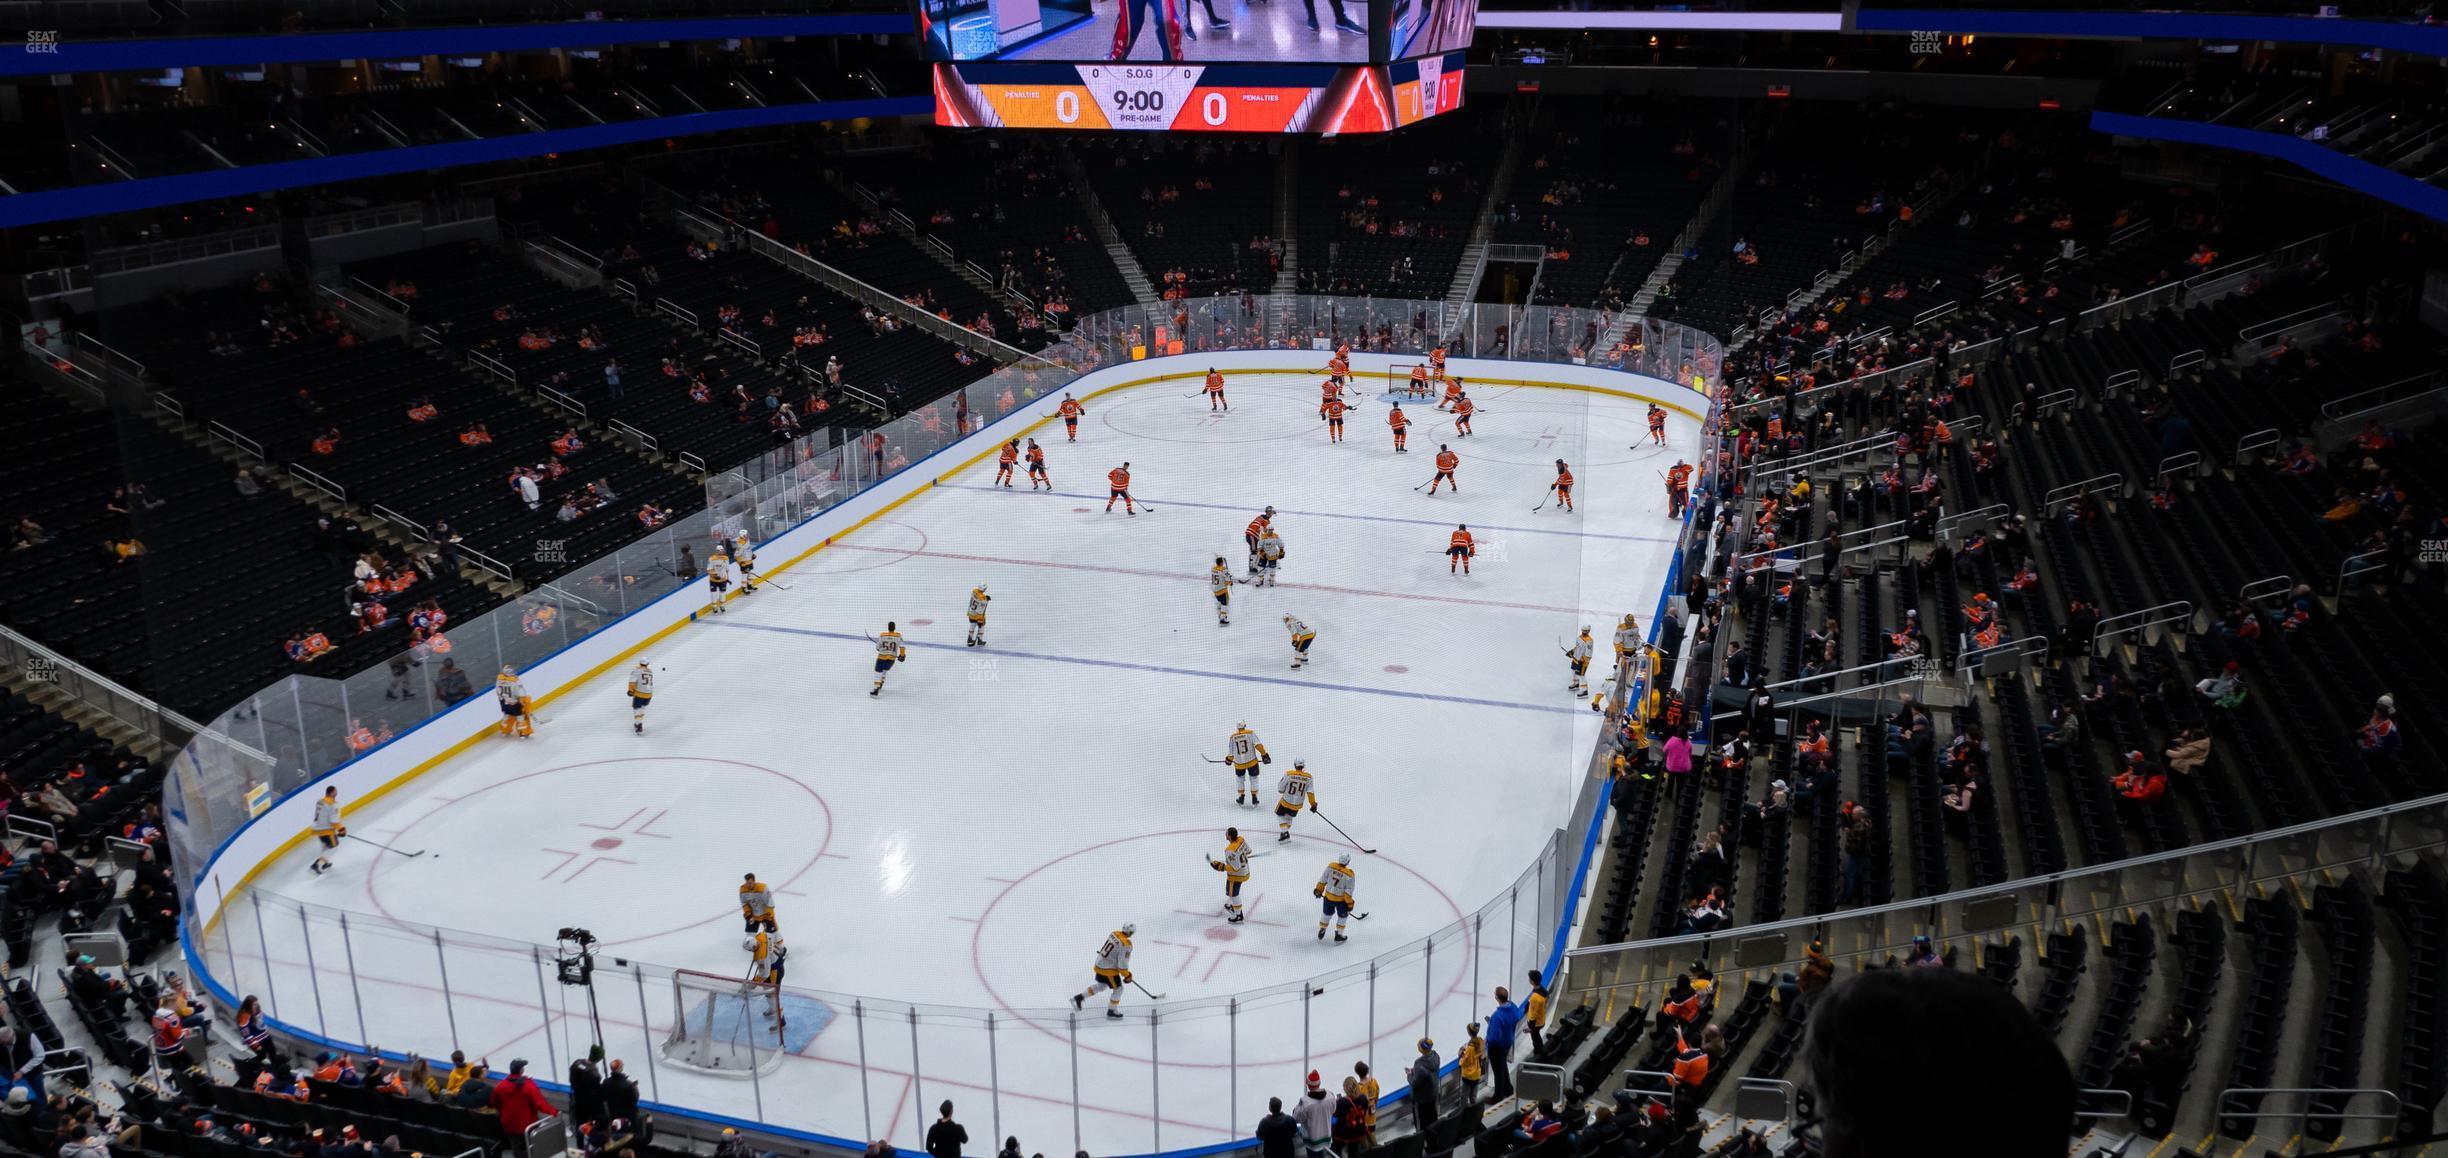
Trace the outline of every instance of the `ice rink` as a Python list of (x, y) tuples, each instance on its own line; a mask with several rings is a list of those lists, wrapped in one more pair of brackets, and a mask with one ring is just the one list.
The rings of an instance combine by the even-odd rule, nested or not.
[[(1180, 380), (1093, 398), (1074, 444), (1056, 421), (1039, 427), (1055, 489), (995, 488), (989, 458), (803, 560), (649, 650), (660, 690), (637, 736), (617, 669), (551, 701), (532, 740), (491, 739), (349, 816), (353, 833), (425, 855), (408, 859), (351, 841), (321, 877), (303, 846), (259, 874), (204, 949), (242, 992), (276, 991), (281, 1020), (391, 1049), (565, 1065), (591, 1032), (582, 993), (553, 986), (530, 946), (579, 925), (603, 939), (598, 1011), (607, 1045), (659, 1102), (914, 1147), (938, 1099), (954, 1099), (981, 1150), (1015, 1133), (1026, 1150), (1138, 1153), (1245, 1137), (1271, 1094), (1291, 1096), (1307, 1067), (1337, 1076), (1372, 1058), (1391, 1094), (1424, 1031), (1449, 1061), (1490, 989), (1544, 960), (1553, 935), (1516, 879), (1558, 838), (1599, 731), (1558, 650), (1588, 624), (1601, 654), (1625, 611), (1648, 628), (1673, 547), (1659, 473), (1695, 444), (1697, 421), (1672, 413), (1667, 448), (1647, 447), (1642, 402), (1555, 387), (1486, 388), (1472, 438), (1418, 402), (1408, 455), (1392, 453), (1384, 398), (1364, 391), (1343, 445), (1328, 445), (1312, 375), (1237, 374), (1222, 414)], [(674, 1014), (669, 968), (745, 973), (735, 892), (744, 871), (773, 883), (795, 991), (784, 1057), (752, 1081), (649, 1066)], [(1223, 742), (1245, 720), (1274, 755), (1264, 783), (1305, 760), (1324, 813), (1363, 843), (1351, 942), (1320, 941), (1310, 887), (1346, 842), (1307, 812), (1281, 844), (1269, 808), (1236, 806)], [(1270, 503), (1287, 550), (1278, 588), (1236, 587), (1230, 626), (1218, 625), (1205, 574), (1217, 554), (1241, 573), (1244, 525)], [(1119, 1023), (1069, 1009), (1107, 932), (1137, 923), (1136, 980)], [(1222, 877), (1206, 865), (1236, 824), (1256, 848), (1246, 925), (1222, 922)], [(872, 634), (892, 620), (911, 653), (872, 698)], [(1127, 460), (1146, 513), (1106, 512), (1105, 471)], [(1534, 511), (1560, 457), (1572, 464), (1579, 512)], [(993, 596), (986, 647), (965, 647), (964, 603), (980, 582)], [(1440, 441), (1459, 452), (1461, 494), (1422, 494)], [(1457, 521), (1480, 538), (1472, 575), (1450, 575), (1443, 549)], [(1294, 671), (1283, 614), (1316, 629), (1310, 664)]]

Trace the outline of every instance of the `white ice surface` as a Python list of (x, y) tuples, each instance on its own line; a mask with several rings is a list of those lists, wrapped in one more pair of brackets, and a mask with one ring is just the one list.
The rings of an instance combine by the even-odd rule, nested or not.
[[(204, 950), (286, 1022), (387, 1049), (566, 1065), (588, 1019), (525, 946), (579, 925), (603, 938), (600, 1015), (607, 1044), (659, 1101), (843, 1137), (889, 1137), (914, 1148), (937, 1099), (955, 1099), (981, 1150), (992, 1127), (1050, 1153), (1077, 1142), (1097, 1155), (1189, 1147), (1246, 1135), (1271, 1094), (1292, 1095), (1308, 1067), (1335, 1076), (1370, 1058), (1391, 1094), (1424, 1026), (1448, 1059), (1491, 989), (1543, 961), (1552, 934), (1517, 881), (1562, 825), (1597, 733), (1556, 649), (1588, 624), (1604, 652), (1616, 617), (1656, 607), (1674, 532), (1656, 474), (1693, 442), (1694, 423), (1673, 415), (1668, 449), (1645, 448), (1640, 404), (1584, 391), (1489, 389), (1470, 439), (1419, 403), (1409, 455), (1393, 454), (1382, 399), (1364, 399), (1341, 446), (1328, 446), (1308, 376), (1236, 376), (1230, 415), (1212, 415), (1189, 383), (1152, 385), (1094, 401), (1075, 445), (1041, 428), (1058, 494), (990, 488), (992, 462), (970, 469), (777, 577), (783, 582), (684, 629), (650, 652), (659, 686), (644, 736), (632, 734), (621, 680), (608, 674), (548, 705), (533, 740), (490, 740), (350, 817), (354, 833), (427, 855), (404, 859), (352, 841), (319, 878), (304, 848), (262, 873)], [(744, 972), (734, 891), (744, 870), (775, 884), (793, 985), (823, 994), (834, 1020), (755, 1083), (648, 1066), (673, 1014), (665, 967)], [(1310, 813), (1280, 845), (1267, 809), (1238, 807), (1215, 756), (1244, 719), (1275, 755), (1266, 780), (1305, 759), (1326, 813), (1364, 843), (1351, 942), (1319, 942), (1310, 884), (1345, 843)], [(1204, 574), (1216, 554), (1241, 570), (1243, 525), (1270, 502), (1288, 550), (1279, 589), (1236, 588), (1231, 626), (1217, 625)], [(1091, 1003), (1073, 1041), (1068, 1004), (1107, 930), (1137, 923), (1136, 978), (1165, 1002), (1129, 991), (1120, 1024)], [(1220, 876), (1203, 864), (1237, 824), (1257, 848), (1247, 925), (1222, 924)], [(897, 620), (912, 652), (873, 699), (870, 634)], [(1127, 459), (1148, 514), (1104, 513), (1104, 472)], [(1560, 456), (1573, 464), (1580, 513), (1533, 512)], [(1461, 453), (1461, 495), (1419, 493), (1440, 440)], [(1451, 576), (1442, 549), (1455, 522), (1470, 523), (1483, 548), (1470, 577)], [(965, 596), (980, 581), (994, 595), (986, 649), (963, 646)], [(1318, 631), (1309, 666), (1291, 671), (1284, 613)]]

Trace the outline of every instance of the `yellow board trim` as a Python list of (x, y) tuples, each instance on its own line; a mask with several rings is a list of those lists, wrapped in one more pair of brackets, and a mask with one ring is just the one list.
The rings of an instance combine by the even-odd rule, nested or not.
[[(770, 576), (784, 572), (861, 529), (949, 478), (969, 470), (997, 453), (1003, 443), (997, 442), (912, 490), (792, 558), (761, 573)], [(438, 767), (499, 730), (491, 724), (342, 806), (342, 816), (376, 802), (392, 791)], [(568, 681), (559, 688), (533, 700), (530, 713), (629, 659), (696, 620), (697, 611), (692, 612)], [(1658, 405), (1702, 423), (1706, 418), (1675, 401), (1608, 387), (1548, 380), (1475, 378), (1466, 381), (1505, 386), (1583, 391)], [(265, 869), (304, 843), (313, 833), (308, 828), (291, 837), (240, 876), (236, 884), (222, 893), (221, 910)], [(1204, 381), (1206, 370), (1148, 376), (1098, 388), (1079, 401), (1140, 387), (1191, 378)], [(1277, 375), (1307, 371), (1257, 368), (1236, 368), (1220, 371), (1226, 375)], [(1024, 438), (1059, 420), (1059, 414), (1042, 417), (1011, 437)], [(207, 934), (221, 920), (219, 910), (204, 928)], [(1605, 373), (1632, 373), (1598, 368)]]

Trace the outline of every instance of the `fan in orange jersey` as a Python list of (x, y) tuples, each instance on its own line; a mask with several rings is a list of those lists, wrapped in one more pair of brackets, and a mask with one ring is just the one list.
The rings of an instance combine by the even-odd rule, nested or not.
[(1453, 412), (1455, 416), (1455, 425), (1458, 438), (1471, 435), (1470, 420), (1476, 409), (1476, 404), (1465, 395), (1458, 392), (1453, 395)]
[(1229, 411), (1229, 406), (1224, 393), (1225, 378), (1219, 371), (1211, 367), (1207, 372), (1204, 382), (1204, 390), (1211, 404), (1211, 412), (1218, 410)]
[(1259, 546), (1261, 538), (1270, 527), (1275, 508), (1270, 505), (1250, 522), (1245, 530), (1245, 542), (1248, 551), (1247, 574), (1254, 577), (1258, 569)]
[(1329, 398), (1323, 405), (1321, 412), (1328, 425), (1330, 443), (1338, 443), (1342, 441), (1345, 425), (1345, 412), (1347, 408), (1340, 398)]
[(1647, 424), (1650, 440), (1654, 445), (1665, 446), (1666, 411), (1654, 402), (1649, 405), (1647, 413)]
[(1463, 397), (1465, 381), (1457, 376), (1444, 379), (1444, 394), (1438, 404), (1439, 409), (1448, 410), (1453, 409)]
[(1458, 482), (1454, 477), (1454, 471), (1459, 461), (1458, 455), (1451, 451), (1448, 444), (1441, 444), (1435, 459), (1436, 470), (1427, 493), (1434, 496), (1440, 484), (1450, 484), (1458, 495)]
[(1129, 463), (1125, 462), (1120, 466), (1109, 471), (1110, 494), (1107, 508), (1104, 509), (1109, 513), (1114, 502), (1118, 500), (1125, 504), (1126, 514), (1135, 516), (1137, 512), (1129, 493), (1130, 477)]
[(1066, 441), (1076, 442), (1076, 434), (1079, 420), (1085, 409), (1069, 394), (1066, 394), (1057, 411), (1065, 422), (1067, 436)]
[(998, 467), (994, 483), (1010, 489), (1014, 466), (1019, 457), (1019, 444), (1017, 439), (1011, 439), (998, 452)]
[(1392, 430), (1394, 448), (1396, 453), (1407, 453), (1407, 428), (1411, 422), (1408, 417), (1401, 409), (1398, 403), (1394, 403), (1390, 409), (1387, 420)]
[(1051, 490), (1050, 477), (1046, 469), (1044, 452), (1034, 439), (1030, 437), (1025, 453), (1028, 473), (1032, 483), (1033, 492), (1041, 482), (1047, 490)]
[(1574, 478), (1565, 460), (1559, 459), (1555, 462), (1557, 477), (1552, 486), (1553, 491), (1560, 501), (1562, 510), (1569, 512), (1573, 511), (1572, 492)]
[(1429, 383), (1429, 367), (1425, 364), (1415, 364), (1410, 367), (1409, 382), (1409, 396), (1418, 399), (1429, 399), (1432, 395)]
[(1447, 554), (1449, 558), (1449, 574), (1458, 569), (1460, 574), (1468, 575), (1470, 566), (1470, 560), (1475, 553), (1474, 538), (1465, 525), (1459, 525), (1451, 534)]

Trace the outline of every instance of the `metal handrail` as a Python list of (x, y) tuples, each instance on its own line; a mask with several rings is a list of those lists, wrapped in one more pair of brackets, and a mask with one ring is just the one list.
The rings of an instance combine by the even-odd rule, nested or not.
[(677, 462), (684, 468), (703, 474), (708, 472), (710, 468), (707, 462), (702, 456), (690, 451), (679, 451), (675, 457)]
[[(2237, 1087), (2220, 1090), (2216, 1100), (2216, 1117), (2223, 1118), (2300, 1117), (2304, 1119), (2398, 1121), (2402, 1116), (2402, 1102), (2398, 1094), (2391, 1090), (2378, 1088)], [(2323, 1111), (2312, 1108), (2311, 1099), (2323, 1095), (2340, 1097), (2345, 1103), (2366, 1095), (2378, 1096), (2388, 1108), (2387, 1113), (2353, 1113), (2343, 1110)], [(2250, 1112), (2229, 1108), (2232, 1099), (2248, 1097), (2257, 1099), (2272, 1096), (2305, 1095), (2305, 1107), (2299, 1111), (2288, 1110), (2274, 1111), (2260, 1108), (2257, 1102)]]
[(2077, 1105), (2087, 1099), (2095, 1101), (2104, 1100), (2118, 1107), (2113, 1110), (2076, 1110), (2075, 1117), (2079, 1120), (2098, 1120), (2128, 1118), (2132, 1116), (2134, 1097), (2129, 1090), (2110, 1088), (2084, 1088), (2077, 1091)]
[(154, 391), (148, 397), (155, 410), (166, 413), (184, 425), (186, 418), (185, 406), (173, 396), (161, 391)]
[(2241, 462), (2249, 452), (2266, 447), (2275, 447), (2283, 444), (2285, 436), (2276, 428), (2267, 428), (2241, 436), (2235, 448), (2234, 459)]
[(2240, 329), (2237, 336), (2238, 343), (2259, 343), (2265, 339), (2298, 327), (2313, 324), (2346, 314), (2347, 310), (2335, 304), (2323, 304), (2307, 307)]
[(683, 322), (692, 329), (699, 328), (698, 315), (693, 311), (681, 306), (666, 297), (656, 301), (655, 310)]
[(539, 396), (584, 420), (588, 415), (588, 409), (585, 404), (573, 396), (556, 388), (538, 383), (534, 388)]
[(292, 476), (309, 485), (323, 491), (341, 502), (346, 502), (346, 490), (340, 484), (322, 475), (295, 462), (289, 462), (286, 467)]
[(1954, 670), (1968, 674), (1982, 666), (1987, 656), (1995, 654), (2008, 654), (2044, 658), (2052, 648), (2047, 636), (2027, 636), (1984, 648), (1968, 649), (1958, 653)]
[(2170, 473), (2197, 468), (2201, 461), (2200, 453), (2193, 451), (2186, 451), (2164, 458), (2160, 463), (2155, 477), (2163, 481)]
[(633, 440), (650, 452), (659, 452), (659, 440), (641, 429), (620, 419), (607, 419), (607, 427)]
[(1947, 539), (1955, 527), (1972, 520), (1993, 520), (2002, 515), (2012, 514), (2013, 507), (2009, 504), (2000, 503), (1952, 515), (1943, 515), (1935, 522), (1934, 533), (1939, 540)]
[(2111, 373), (2103, 383), (2103, 396), (2112, 396), (2118, 389), (2138, 387), (2142, 381), (2141, 372), (2135, 368)]
[(2274, 595), (2291, 591), (2296, 583), (2290, 574), (2279, 574), (2247, 582), (2238, 589), (2238, 597), (2240, 601), (2253, 602)]
[(2371, 561), (2389, 554), (2385, 549), (2346, 556), (2341, 562), (2336, 592), (2343, 595), (2348, 589), (2348, 581), (2357, 576), (2385, 571), (2387, 567)]
[(2054, 409), (2075, 404), (2079, 399), (2079, 394), (2074, 388), (2068, 387), (2038, 395), (2033, 401), (2033, 414), (2044, 414)]
[(2052, 513), (2057, 505), (2078, 496), (2117, 488), (2123, 485), (2124, 479), (2122, 473), (2109, 473), (2064, 485), (2046, 492), (2042, 505), (2044, 510)]
[(501, 379), (514, 385), (519, 381), (516, 371), (493, 356), (477, 350), (468, 350), (467, 356), (471, 363)]
[(412, 532), (420, 541), (430, 541), (430, 532), (425, 525), (385, 505), (378, 503), (372, 505), (371, 512), (376, 516)]
[(717, 334), (718, 340), (742, 349), (752, 358), (762, 361), (761, 344), (733, 329), (725, 327)]
[(2179, 621), (2190, 621), (2194, 613), (2194, 606), (2189, 600), (2176, 600), (2136, 611), (2123, 613), (2101, 619), (2095, 628), (2092, 641), (2095, 652), (2098, 645), (2111, 637), (2139, 632), (2152, 626)]
[(624, 277), (612, 281), (609, 287), (610, 291), (617, 296), (627, 297), (633, 301), (638, 300), (638, 293), (636, 285)]
[(218, 420), (211, 420), (206, 427), (208, 436), (230, 444), (235, 449), (260, 461), (268, 461), (261, 443), (239, 432)]
[(102, 358), (106, 367), (127, 374), (140, 381), (148, 376), (147, 368), (143, 363), (121, 352), (88, 333), (80, 330), (70, 334), (71, 343), (78, 347), (88, 349)]
[(505, 581), (515, 582), (515, 576), (508, 565), (490, 556), (463, 544), (456, 550), (459, 556), (484, 571), (494, 575)]
[(1958, 310), (1958, 304), (1952, 301), (1922, 312), (1914, 317), (1911, 324), (1917, 326), (1952, 314)]
[(2320, 412), (2324, 418), (2340, 418), (2369, 408), (2354, 404), (2374, 395), (2381, 395), (2416, 382), (2426, 388), (2442, 376), (2442, 370), (2433, 369), (2408, 376), (2388, 383), (2334, 399), (2321, 405)]

